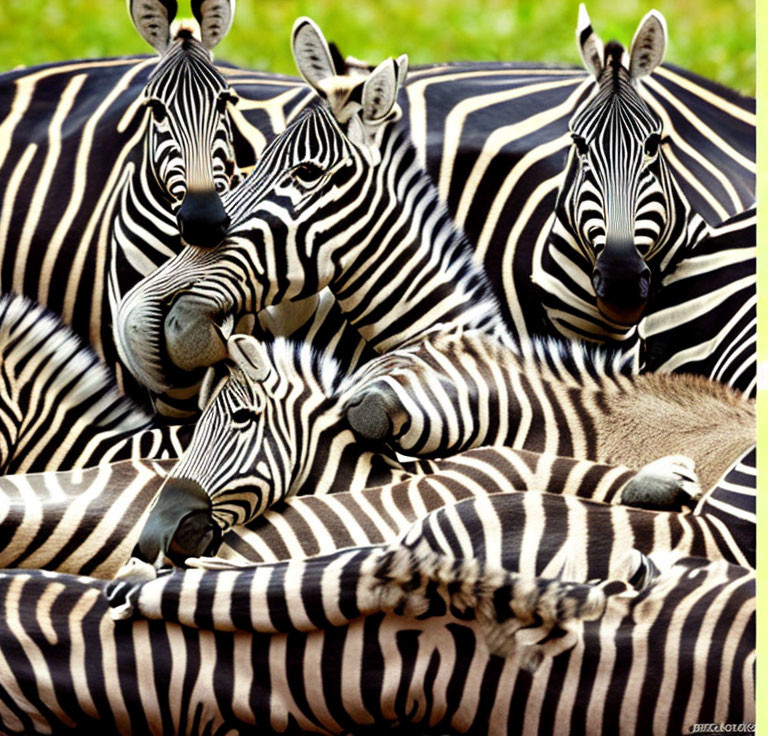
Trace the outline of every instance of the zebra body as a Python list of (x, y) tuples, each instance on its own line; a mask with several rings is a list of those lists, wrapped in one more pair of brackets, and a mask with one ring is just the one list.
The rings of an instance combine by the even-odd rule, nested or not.
[(513, 350), (478, 331), (442, 333), (398, 351), (378, 357), (346, 397), (345, 415), (360, 438), (389, 443), (395, 450), (410, 455), (445, 456), (480, 445), (501, 445), (605, 462), (618, 462), (637, 467), (666, 452), (692, 456), (704, 489), (712, 485), (738, 456), (755, 443), (755, 403), (738, 392), (700, 376), (664, 374), (635, 374), (624, 357), (598, 354), (576, 342), (533, 341)]
[[(695, 555), (753, 567), (755, 562), (755, 493), (747, 494), (749, 473), (754, 487), (754, 450), (705, 495), (694, 513), (653, 512), (616, 505), (636, 482), (647, 483), (647, 476), (629, 469), (499, 448), (480, 448), (439, 463), (424, 461), (410, 477), (393, 478), (389, 483), (359, 491), (297, 496), (288, 504), (279, 504), (245, 525), (238, 525), (225, 532), (217, 556), (236, 564), (277, 561), (331, 553), (343, 548), (390, 543), (429, 513), (445, 505), (493, 493), (532, 490), (506, 502), (510, 520), (504, 525), (511, 540), (548, 539), (560, 555), (586, 545), (586, 561), (605, 559), (590, 552), (590, 545), (610, 542), (617, 551), (634, 547), (650, 554), (668, 553), (671, 557)], [(26, 567), (111, 579), (127, 562), (142, 533), (150, 505), (174, 462), (133, 459), (77, 471), (6, 476), (0, 477), (1, 567)], [(593, 569), (588, 578), (599, 576)]]
[(132, 459), (114, 463), (107, 463), (82, 470), (0, 476), (0, 567), (41, 569), (104, 578), (112, 578), (129, 559), (138, 538), (152, 501), (173, 461)]
[[(216, 383), (212, 369), (200, 395), (206, 407), (186, 453), (169, 477), (158, 505), (156, 521), (151, 517), (140, 544), (142, 558), (155, 562), (184, 516), (197, 509), (207, 528), (217, 537), (214, 521), (223, 529), (249, 521), (278, 501), (300, 494), (337, 492), (404, 480), (404, 474), (440, 473), (452, 459), (402, 464), (382, 444), (387, 439), (399, 450), (443, 456), (496, 441), (497, 462), (496, 488), (512, 481), (510, 460), (523, 451), (543, 452), (616, 465), (647, 466), (668, 451), (690, 451), (703, 470), (704, 489), (711, 487), (754, 442), (754, 404), (717, 383), (677, 376), (625, 375), (621, 370), (590, 358), (580, 346), (568, 348), (544, 343), (526, 360), (487, 338), (448, 337), (382, 356), (344, 378), (333, 360), (313, 355), (311, 348), (280, 341), (264, 346), (250, 336), (236, 335), (228, 341), (235, 366)], [(671, 472), (679, 480), (661, 485), (661, 509), (680, 501), (679, 493), (692, 468)], [(187, 556), (202, 553), (212, 539), (199, 540), (187, 549)], [(365, 429), (368, 444), (359, 444), (350, 428)], [(626, 493), (602, 498), (632, 502)], [(472, 461), (468, 455), (463, 466), (471, 477)], [(647, 394), (639, 412), (634, 398)], [(598, 486), (586, 485), (586, 493), (599, 494)], [(373, 439), (385, 452), (371, 452)], [(722, 422), (712, 422), (716, 412), (724, 412)], [(649, 504), (641, 492), (634, 503)], [(455, 349), (467, 340), (467, 352)], [(461, 383), (461, 371), (473, 377)], [(485, 478), (478, 487), (492, 487)]]
[[(325, 41), (309, 20), (297, 21), (293, 46), (300, 68), (323, 101), (287, 128), (266, 151), (247, 181), (225, 199), (232, 221), (228, 238), (212, 252), (190, 247), (138, 285), (123, 299), (115, 328), (121, 355), (137, 378), (157, 392), (170, 384), (164, 367), (170, 363), (186, 371), (225, 357), (223, 318), (306, 297), (329, 285), (347, 318), (377, 351), (391, 349), (437, 324), (452, 321), (465, 326), (485, 319), (485, 328), (500, 335), (507, 327), (523, 335), (532, 331), (497, 304), (475, 261), (479, 260), (453, 226), (437, 192), (423, 174), (420, 156), (410, 142), (408, 126), (397, 121), (396, 92), (404, 74), (404, 59), (383, 63), (367, 77), (338, 77), (330, 57), (321, 73), (302, 69), (302, 43), (315, 50)], [(360, 101), (367, 84), (370, 91), (379, 84), (389, 92), (382, 109), (364, 110)], [(693, 227), (692, 239), (700, 239), (701, 232)], [(193, 351), (191, 345), (205, 346)]]
[[(388, 543), (418, 524), (426, 529), (435, 524), (434, 538), (449, 540), (473, 538), (470, 530), (450, 530), (457, 518), (452, 508), (456, 503), (475, 498), (484, 515), (472, 514), (472, 505), (466, 505), (468, 521), (488, 520), (488, 529), (504, 529), (506, 554), (537, 555), (534, 551), (544, 546), (554, 557), (579, 559), (589, 580), (606, 573), (608, 560), (619, 558), (624, 550), (634, 548), (650, 556), (670, 560), (688, 556), (724, 561), (746, 567), (755, 567), (755, 493), (749, 493), (750, 479), (754, 489), (754, 451), (739, 460), (703, 497), (693, 513), (650, 511), (615, 503), (626, 492), (627, 482), (618, 475), (620, 468), (611, 470), (583, 461), (520, 452), (516, 470), (520, 477), (509, 484), (499, 482), (499, 472), (511, 472), (504, 467), (505, 453), (498, 448), (480, 448), (440, 462), (440, 470), (381, 487), (324, 495), (297, 496), (288, 504), (277, 506), (243, 526), (239, 525), (226, 532), (216, 556), (240, 565), (327, 554), (342, 548)], [(504, 501), (487, 500), (486, 495), (503, 492)], [(478, 539), (490, 539), (494, 531), (474, 536)], [(519, 491), (530, 489), (537, 493), (517, 493), (507, 490), (510, 486)]]
[[(489, 653), (489, 638), (469, 597), (449, 608), (439, 590), (417, 589), (426, 593), (410, 613), (372, 613), (342, 626), (284, 633), (254, 633), (254, 624), (242, 616), (217, 630), (195, 584), (188, 585), (189, 598), (167, 596), (178, 617), (195, 615), (195, 629), (164, 621), (112, 622), (102, 581), (34, 571), (7, 571), (0, 574), (0, 598), (5, 615), (0, 630), (0, 697), (3, 731), (33, 733), (102, 723), (115, 732), (222, 733), (262, 728), (284, 732), (350, 733), (384, 728), (418, 729), (420, 733), (505, 733), (530, 730), (553, 734), (575, 728), (594, 735), (622, 732), (664, 734), (682, 731), (694, 722), (738, 722), (754, 720), (754, 573), (734, 566), (689, 558), (666, 570), (638, 593), (624, 583), (605, 588), (604, 611), (594, 620), (574, 620), (569, 635), (543, 642), (537, 669), (518, 650), (543, 636), (547, 627), (517, 631), (517, 651), (504, 659)], [(294, 629), (306, 604), (287, 580), (271, 587), (267, 595), (276, 616), (267, 626), (286, 620)], [(321, 578), (306, 578), (303, 587), (323, 590), (324, 615), (352, 590), (325, 590)], [(225, 597), (247, 612), (252, 592), (228, 585)], [(411, 561), (423, 581), (430, 571), (423, 558)], [(509, 592), (497, 584), (497, 606), (510, 599)], [(547, 648), (566, 651), (548, 657)], [(501, 636), (502, 645), (516, 638)]]
[(0, 296), (0, 469), (4, 474), (84, 468), (99, 463), (139, 457), (155, 458), (179, 457), (191, 433), (191, 428), (179, 426), (155, 427), (151, 419), (129, 400), (119, 394), (109, 371), (93, 352), (52, 314), (21, 296)]

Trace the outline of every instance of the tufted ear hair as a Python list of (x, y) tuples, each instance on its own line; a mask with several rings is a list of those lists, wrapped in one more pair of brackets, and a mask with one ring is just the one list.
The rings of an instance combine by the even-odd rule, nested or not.
[(579, 10), (576, 35), (580, 53), (586, 69), (593, 74), (596, 78), (600, 76), (603, 68), (603, 44), (601, 40), (594, 31), (584, 3), (580, 3)]
[(268, 353), (257, 339), (249, 335), (241, 334), (233, 334), (229, 339), (227, 344), (229, 356), (242, 371), (248, 380), (254, 383), (263, 382), (271, 372), (271, 364)]
[(176, 15), (177, 9), (177, 0), (127, 0), (128, 11), (136, 29), (143, 39), (161, 54), (166, 50), (170, 39), (170, 26)]
[(666, 22), (662, 14), (655, 10), (651, 10), (642, 19), (633, 38), (630, 50), (630, 56), (629, 71), (632, 78), (637, 79), (650, 74), (663, 60), (665, 54), (667, 42), (667, 33)]
[(291, 39), (292, 52), (301, 77), (311, 86), (319, 92), (321, 82), (337, 74), (336, 67), (328, 43), (317, 25), (310, 19), (306, 17), (300, 17), (294, 24)]
[(202, 42), (205, 47), (210, 50), (216, 46), (227, 34), (231, 26), (234, 16), (236, 0), (191, 0), (191, 8), (194, 16), (200, 25)]
[(362, 119), (367, 125), (381, 123), (392, 111), (397, 101), (398, 91), (404, 80), (407, 73), (408, 63), (408, 55), (402, 55), (397, 60), (390, 58), (379, 64), (365, 81), (362, 91)]
[(198, 407), (200, 411), (205, 411), (210, 405), (225, 385), (231, 376), (232, 370), (227, 361), (222, 361), (208, 367), (205, 373), (198, 392)]

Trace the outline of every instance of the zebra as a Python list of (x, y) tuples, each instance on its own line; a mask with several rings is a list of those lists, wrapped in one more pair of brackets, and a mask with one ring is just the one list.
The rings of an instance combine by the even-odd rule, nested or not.
[[(180, 588), (173, 588), (179, 574), (146, 585), (166, 584), (162, 620), (112, 621), (107, 594), (116, 602), (116, 583), (39, 571), (1, 571), (0, 602), (5, 613), (0, 629), (0, 723), (8, 733), (48, 732), (103, 723), (116, 732), (222, 733), (259, 727), (284, 732), (359, 733), (388, 727), (427, 733), (508, 733), (511, 729), (553, 733), (576, 729), (596, 733), (658, 733), (680, 732), (695, 722), (741, 722), (754, 720), (754, 570), (688, 557), (660, 571), (638, 591), (625, 581), (559, 584), (559, 589), (569, 591), (555, 627), (550, 613), (525, 629), (526, 616), (552, 589), (528, 578), (517, 584), (511, 571), (492, 573), (481, 561), (444, 562), (397, 549), (376, 568), (355, 567), (353, 550), (319, 566), (294, 560), (282, 569), (316, 571), (300, 578), (275, 571), (271, 586), (245, 587), (250, 571), (186, 571)], [(331, 585), (345, 571), (361, 581), (378, 572), (385, 605), (402, 601), (400, 610), (369, 613), (336, 627), (324, 624), (352, 616), (360, 587)], [(510, 618), (509, 602), (528, 590), (517, 620)], [(485, 614), (498, 610), (500, 621), (484, 626)], [(490, 653), (499, 646), (515, 649), (503, 658)], [(435, 575), (442, 576), (443, 586), (424, 584)], [(172, 619), (191, 620), (192, 626), (175, 624)]]
[[(444, 515), (430, 514), (438, 525), (455, 522), (453, 505), (473, 498), (483, 505), (490, 494), (502, 493), (506, 521), (491, 522), (504, 530), (505, 545), (531, 555), (543, 541), (555, 556), (577, 557), (587, 570), (587, 580), (602, 575), (607, 557), (617, 558), (629, 547), (667, 561), (690, 555), (755, 568), (756, 527), (754, 484), (754, 449), (737, 459), (715, 486), (706, 491), (692, 513), (634, 508), (625, 503), (638, 500), (631, 486), (636, 481), (647, 488), (642, 472), (632, 476), (628, 471), (589, 462), (520, 451), (515, 454), (501, 448), (477, 448), (441, 462), (433, 471), (381, 486), (324, 495), (297, 495), (286, 504), (278, 504), (246, 525), (237, 525), (224, 533), (215, 558), (187, 559), (187, 565), (211, 567), (222, 563), (241, 565), (329, 554), (343, 548), (390, 543), (432, 512), (445, 507)], [(517, 476), (511, 484), (499, 483), (499, 468), (512, 457), (517, 463)], [(457, 534), (447, 529), (434, 533), (446, 539), (464, 538), (464, 533)], [(483, 513), (476, 518), (495, 520), (494, 514)], [(606, 556), (603, 545), (610, 544), (613, 552)]]
[[(440, 505), (485, 493), (513, 488), (521, 492), (531, 489), (614, 503), (629, 497), (635, 501), (653, 481), (675, 482), (671, 469), (664, 475), (657, 467), (639, 470), (496, 448), (486, 448), (465, 454), (442, 466), (392, 476), (388, 483), (368, 489), (363, 495), (348, 491), (327, 496), (297, 497), (286, 509), (277, 505), (249, 525), (237, 525), (223, 535), (218, 555), (234, 563), (285, 559), (288, 550), (299, 549), (290, 537), (312, 528), (315, 534), (307, 537), (318, 551), (335, 551), (341, 546), (377, 544), (395, 539), (407, 526)], [(111, 579), (127, 564), (144, 531), (150, 508), (175, 461), (171, 459), (132, 459), (96, 465), (82, 470), (0, 476), (0, 567), (32, 568)], [(489, 482), (482, 489), (474, 479), (486, 467), (496, 479), (494, 488)], [(677, 485), (688, 490), (688, 497), (696, 496), (692, 483), (677, 479)], [(633, 527), (643, 529), (642, 514)], [(689, 533), (687, 539), (701, 538), (701, 534)], [(186, 559), (170, 554), (180, 565)], [(433, 489), (443, 483), (448, 484), (438, 493)]]
[(406, 455), (443, 457), (479, 445), (503, 445), (606, 462), (645, 463), (660, 447), (694, 458), (703, 487), (710, 487), (733, 460), (756, 442), (755, 402), (737, 391), (704, 377), (682, 374), (636, 373), (624, 355), (589, 351), (583, 344), (549, 340), (525, 341), (514, 350), (479, 331), (449, 332), (436, 331), (435, 336), (377, 358), (348, 394), (342, 412), (359, 438), (385, 444)]
[[(266, 150), (246, 182), (226, 197), (226, 207), (232, 218), (228, 239), (212, 251), (189, 247), (133, 288), (121, 302), (115, 326), (115, 340), (122, 359), (139, 381), (157, 393), (173, 384), (167, 373), (194, 370), (224, 358), (233, 316), (308, 297), (328, 285), (348, 320), (375, 351), (391, 350), (435, 325), (482, 326), (500, 337), (510, 329), (525, 333), (516, 321), (508, 321), (464, 236), (456, 230), (409, 141), (407, 126), (398, 124), (397, 90), (405, 77), (406, 58), (386, 61), (367, 76), (338, 76), (320, 30), (307, 19), (299, 19), (294, 27), (293, 44), (299, 70), (322, 100), (294, 121)], [(364, 90), (382, 92), (367, 110)]]
[[(332, 553), (347, 547), (390, 543), (431, 511), (468, 499), (503, 492), (518, 499), (507, 502), (511, 522), (505, 525), (508, 540), (545, 538), (560, 553), (574, 554), (574, 544), (587, 561), (604, 559), (590, 545), (611, 542), (616, 551), (634, 547), (649, 553), (675, 556), (696, 555), (746, 566), (755, 566), (755, 493), (739, 495), (749, 485), (743, 478), (754, 466), (754, 457), (740, 458), (718, 483), (702, 497), (693, 513), (651, 512), (623, 505), (640, 501), (660, 482), (676, 483), (671, 471), (649, 466), (637, 472), (627, 468), (503, 448), (479, 448), (427, 467), (413, 467), (413, 473), (393, 475), (387, 483), (362, 490), (294, 496), (289, 504), (277, 504), (246, 525), (237, 525), (223, 533), (216, 557), (237, 565)], [(127, 565), (144, 531), (151, 504), (176, 461), (132, 459), (76, 471), (0, 476), (0, 568), (31, 568), (111, 579)], [(695, 496), (687, 482), (678, 477), (676, 484)], [(172, 553), (177, 564), (197, 564)], [(589, 534), (589, 529), (601, 529), (600, 535)], [(590, 579), (600, 572), (591, 568)]]
[[(137, 30), (159, 53), (154, 57), (69, 62), (17, 70), (0, 75), (0, 195), (4, 204), (0, 218), (0, 291), (26, 295), (60, 315), (116, 371), (122, 387), (137, 400), (146, 401), (146, 392), (132, 385), (119, 366), (111, 336), (112, 310), (124, 291), (181, 248), (180, 231), (188, 243), (211, 244), (228, 222), (219, 197), (239, 180), (239, 165), (249, 165), (264, 138), (282, 129), (286, 115), (306, 96), (296, 83), (281, 83), (272, 75), (214, 67), (210, 50), (223, 38), (232, 20), (235, 4), (229, 0), (194, 0), (191, 7), (199, 23), (199, 32), (190, 21), (171, 29), (176, 7), (158, 0), (133, 0), (127, 5)], [(242, 112), (233, 107), (240, 96)]]
[(53, 314), (22, 296), (0, 296), (0, 472), (7, 474), (75, 469), (131, 457), (178, 458), (191, 437), (192, 427), (179, 425), (160, 427), (132, 402), (119, 394), (113, 376), (90, 347), (85, 344)]
[[(345, 377), (330, 357), (315, 355), (310, 346), (277, 341), (267, 346), (247, 335), (233, 335), (228, 341), (234, 367), (217, 381), (211, 368), (200, 395), (204, 411), (186, 451), (165, 484), (137, 547), (139, 557), (155, 564), (161, 563), (182, 520), (197, 512), (201, 529), (195, 543), (185, 549), (188, 557), (219, 546), (221, 529), (248, 522), (278, 501), (300, 494), (349, 490), (404, 479), (391, 451), (381, 445), (386, 438), (396, 450), (416, 455), (416, 450), (443, 457), (472, 447), (495, 444), (497, 476), (483, 482), (486, 487), (509, 479), (504, 452), (533, 451), (648, 469), (666, 452), (691, 453), (704, 489), (713, 486), (736, 459), (755, 443), (754, 404), (721, 385), (683, 376), (624, 375), (607, 360), (592, 359), (580, 345), (567, 347), (539, 344), (540, 353), (525, 361), (488, 339), (479, 341), (463, 355), (453, 334), (451, 349), (445, 349), (445, 339), (419, 345), (405, 362), (401, 351), (389, 353)], [(656, 478), (638, 486), (636, 498), (624, 492), (619, 500), (642, 505), (658, 490), (662, 509), (678, 502), (692, 470), (692, 462), (668, 457), (650, 471)], [(418, 474), (439, 472), (451, 458), (413, 464), (406, 472)], [(470, 373), (476, 382), (458, 387), (459, 399), (446, 396), (463, 371)], [(413, 428), (418, 448), (400, 427)], [(435, 352), (436, 371), (427, 363)], [(472, 473), (472, 459), (466, 459), (466, 472)], [(355, 433), (370, 442), (360, 445)], [(485, 383), (483, 366), (491, 376)], [(426, 444), (432, 438), (443, 445)], [(587, 485), (588, 494), (599, 488)]]
[(38, 569), (108, 579), (113, 577), (128, 563), (151, 504), (174, 460), (154, 460), (134, 458), (117, 462), (104, 463), (81, 470), (48, 472), (0, 476), (0, 567)]

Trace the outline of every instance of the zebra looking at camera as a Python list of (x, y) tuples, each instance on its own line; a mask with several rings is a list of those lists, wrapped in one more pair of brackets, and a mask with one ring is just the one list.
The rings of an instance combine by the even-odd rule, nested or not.
[[(604, 46), (593, 30), (583, 3), (580, 7), (577, 38), (584, 63), (596, 78), (596, 93), (577, 111), (569, 123), (573, 142), (555, 211), (555, 223), (540, 265), (533, 275), (547, 293), (560, 291), (564, 297), (547, 306), (556, 311), (560, 331), (572, 337), (598, 336), (619, 341), (638, 323), (658, 282), (707, 234), (704, 219), (695, 214), (675, 182), (662, 151), (662, 121), (642, 99), (637, 89), (638, 80), (649, 75), (662, 60), (666, 49), (666, 25), (662, 15), (651, 10), (640, 23), (630, 48), (628, 65), (624, 65), (625, 49), (614, 40)], [(584, 274), (589, 277), (591, 290), (582, 283)]]
[(406, 127), (398, 122), (397, 92), (405, 73), (405, 58), (384, 62), (368, 75), (339, 77), (321, 32), (307, 19), (300, 19), (294, 27), (293, 48), (300, 72), (323, 100), (291, 125), (269, 146), (246, 182), (227, 197), (227, 208), (233, 217), (228, 238), (212, 251), (189, 247), (133, 289), (121, 303), (114, 334), (122, 358), (136, 377), (153, 391), (164, 391), (174, 382), (170, 375), (212, 364), (226, 356), (226, 341), (234, 317), (312, 295), (328, 285), (348, 320), (377, 352), (393, 349), (437, 326), (479, 327), (504, 339), (513, 323), (504, 320), (484, 274), (473, 261), (472, 250), (446, 214), (436, 190), (420, 167), (420, 157), (411, 145)]

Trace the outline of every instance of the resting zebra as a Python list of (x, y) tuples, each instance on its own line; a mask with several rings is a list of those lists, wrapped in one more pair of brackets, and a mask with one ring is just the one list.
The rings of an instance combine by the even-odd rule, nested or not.
[(77, 468), (133, 457), (179, 457), (193, 428), (177, 426), (155, 428), (151, 419), (118, 393), (112, 376), (90, 347), (86, 346), (50, 312), (19, 296), (1, 296), (0, 301), (0, 472), (5, 474)]
[[(244, 526), (239, 524), (223, 534), (218, 556), (235, 563), (252, 563), (329, 553), (347, 547), (390, 542), (429, 512), (461, 500), (505, 491), (530, 489), (546, 493), (520, 493), (517, 500), (508, 502), (514, 522), (506, 527), (510, 540), (549, 539), (553, 549), (581, 550), (588, 561), (602, 559), (591, 551), (591, 543), (612, 544), (617, 553), (632, 546), (654, 554), (668, 552), (673, 556), (698, 555), (754, 567), (755, 556), (754, 492), (739, 497), (738, 489), (750, 486), (744, 477), (755, 457), (738, 464), (704, 497), (693, 514), (651, 512), (604, 503), (636, 502), (651, 480), (663, 480), (659, 467), (635, 472), (630, 469), (500, 448), (481, 448), (424, 469), (402, 480), (360, 491), (294, 497), (289, 504), (278, 504)], [(149, 507), (174, 461), (129, 460), (77, 471), (0, 477), (0, 567), (25, 567), (111, 578), (126, 564), (145, 527)], [(667, 472), (667, 484), (676, 481)]]
[(754, 471), (754, 454), (739, 460), (702, 499), (693, 513), (651, 511), (606, 503), (631, 498), (619, 467), (612, 471), (584, 461), (520, 452), (511, 486), (521, 491), (527, 488), (545, 493), (504, 493), (505, 523), (493, 511), (494, 501), (487, 502), (487, 495), (507, 490), (507, 483), (499, 483), (499, 468), (508, 476), (509, 454), (499, 448), (480, 448), (445, 461), (434, 472), (382, 487), (323, 495), (296, 496), (288, 503), (275, 506), (245, 526), (236, 526), (224, 534), (217, 556), (235, 563), (271, 561), (325, 554), (347, 547), (384, 543), (396, 538), (429, 513), (444, 506), (447, 512), (430, 516), (440, 524), (448, 523), (444, 539), (465, 539), (467, 532), (450, 528), (458, 519), (451, 509), (456, 502), (479, 497), (478, 504), (485, 504), (482, 518), (495, 530), (502, 528), (512, 554), (516, 548), (532, 555), (542, 544), (555, 555), (576, 556), (588, 569), (588, 578), (599, 577), (606, 563), (604, 544), (612, 548), (611, 556), (618, 558), (626, 549), (635, 547), (647, 554), (669, 558), (692, 555), (755, 567), (755, 493), (744, 493), (751, 483), (743, 476)]
[[(373, 436), (372, 427), (385, 430), (374, 437), (380, 442), (393, 426), (399, 449), (413, 450), (399, 427), (412, 427), (419, 440), (421, 428), (430, 427), (447, 453), (495, 441), (522, 450), (553, 453), (613, 464), (647, 465), (667, 451), (690, 451), (702, 468), (704, 489), (711, 487), (754, 442), (754, 405), (720, 384), (678, 376), (625, 375), (608, 361), (590, 358), (580, 346), (539, 345), (540, 355), (523, 360), (488, 338), (467, 343), (466, 355), (460, 351), (461, 339), (451, 335), (447, 352), (440, 340), (380, 357), (347, 377), (329, 357), (314, 355), (311, 348), (280, 341), (264, 346), (251, 336), (233, 335), (228, 342), (235, 367), (216, 382), (212, 369), (200, 392), (205, 409), (186, 452), (166, 482), (140, 541), (140, 555), (153, 563), (168, 550), (178, 524), (195, 514), (201, 527), (197, 542), (184, 550), (188, 557), (218, 546), (218, 529), (248, 522), (276, 502), (295, 495), (357, 489), (404, 479), (403, 470), (419, 474), (441, 472), (452, 460), (417, 463), (409, 468), (395, 462), (392, 451), (372, 452), (375, 446), (359, 444), (349, 426)], [(621, 501), (653, 505), (649, 497), (658, 491), (660, 508), (678, 502), (681, 488), (667, 476), (653, 492), (648, 485), (635, 499), (622, 493)], [(488, 487), (505, 483), (504, 448), (496, 447), (498, 476), (483, 484)], [(691, 467), (667, 464), (656, 468), (662, 475), (687, 477)], [(473, 383), (457, 384), (460, 369), (473, 375)], [(714, 413), (721, 411), (724, 423), (711, 426)], [(394, 385), (406, 398), (402, 402), (390, 386)], [(466, 472), (472, 473), (472, 460), (466, 459)], [(437, 356), (434, 368), (424, 359)], [(586, 484), (586, 494), (599, 491)], [(491, 375), (484, 382), (483, 365)], [(459, 397), (446, 394), (451, 387)]]
[[(575, 605), (558, 614), (568, 635), (541, 640), (551, 622), (551, 613), (538, 629), (519, 629), (513, 639), (502, 628), (517, 629), (533, 606), (527, 601), (518, 621), (510, 620), (507, 605), (515, 590), (498, 584), (515, 577), (509, 573), (492, 581), (492, 611), (502, 611), (501, 637), (489, 644), (515, 646), (513, 655), (503, 658), (489, 654), (488, 628), (472, 606), (484, 599), (453, 589), (454, 607), (446, 607), (443, 587), (398, 590), (399, 575), (420, 574), (419, 583), (429, 578), (428, 560), (405, 558), (396, 573), (383, 566), (379, 571), (399, 599), (415, 599), (413, 613), (371, 613), (342, 626), (318, 629), (323, 620), (302, 622), (309, 632), (257, 633), (258, 626), (296, 628), (309, 601), (321, 603), (317, 614), (328, 620), (346, 612), (343, 601), (356, 594), (353, 587), (332, 588), (330, 563), (300, 581), (284, 578), (268, 588), (240, 589), (248, 573), (213, 573), (220, 580), (229, 579), (211, 609), (204, 584), (212, 573), (190, 574), (181, 597), (167, 589), (167, 616), (194, 620), (195, 628), (163, 621), (112, 622), (102, 582), (37, 571), (0, 572), (0, 603), (5, 613), (0, 628), (0, 722), (5, 733), (31, 733), (102, 724), (116, 732), (221, 733), (235, 729), (345, 733), (413, 726), (423, 733), (507, 733), (511, 730), (558, 733), (576, 728), (594, 734), (623, 732), (640, 734), (681, 732), (694, 722), (738, 722), (754, 720), (754, 572), (697, 558), (680, 560), (637, 593), (622, 583), (603, 586), (604, 604), (596, 604), (595, 586), (561, 584)], [(453, 575), (471, 581), (482, 564), (449, 565)], [(253, 622), (248, 616), (252, 594), (268, 602)], [(530, 640), (540, 644), (539, 660), (520, 657)], [(223, 623), (216, 616), (226, 602), (234, 606)]]
[(599, 354), (577, 343), (537, 340), (512, 350), (477, 330), (463, 333), (436, 333), (435, 337), (380, 357), (358, 373), (357, 390), (348, 392), (346, 414), (352, 428), (363, 438), (388, 443), (404, 454), (445, 456), (475, 446), (494, 444), (610, 462), (645, 463), (661, 448), (694, 458), (703, 487), (708, 488), (740, 454), (756, 442), (755, 403), (738, 392), (700, 376), (665, 374), (634, 374), (623, 357)]

